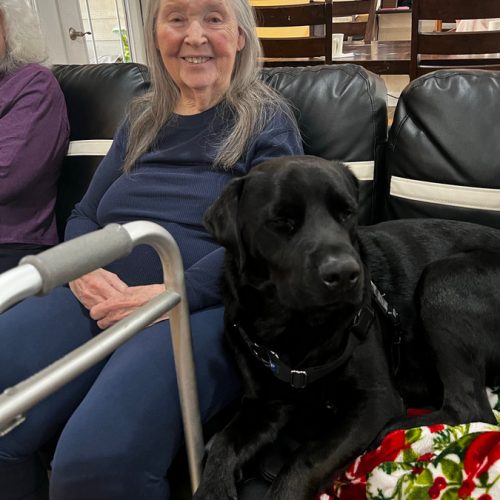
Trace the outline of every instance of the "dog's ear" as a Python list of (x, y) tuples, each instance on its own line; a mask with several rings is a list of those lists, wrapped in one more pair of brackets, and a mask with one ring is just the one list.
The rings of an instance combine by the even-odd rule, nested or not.
[(342, 163), (343, 166), (347, 172), (347, 177), (348, 177), (351, 184), (354, 188), (355, 192), (358, 193), (360, 183), (358, 178), (355, 172), (348, 164), (344, 163)]
[(244, 253), (237, 221), (238, 219), (238, 206), (245, 180), (244, 178), (238, 178), (231, 181), (226, 187), (218, 199), (209, 207), (204, 216), (204, 224), (206, 228), (214, 237), (219, 243), (225, 247), (238, 259), (239, 267), (243, 268)]
[(360, 182), (357, 176), (353, 170), (348, 164), (342, 162), (336, 161), (331, 162), (337, 167), (339, 166), (344, 170), (347, 175), (345, 177), (347, 182), (352, 189), (354, 193), (356, 202), (359, 202), (359, 196)]

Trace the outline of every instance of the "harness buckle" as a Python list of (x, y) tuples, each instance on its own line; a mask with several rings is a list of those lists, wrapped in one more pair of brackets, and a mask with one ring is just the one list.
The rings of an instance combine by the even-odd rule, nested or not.
[(307, 372), (302, 370), (291, 370), (290, 375), (290, 385), (294, 388), (301, 389), (306, 387), (307, 383)]
[(253, 353), (255, 357), (261, 361), (265, 367), (271, 369), (274, 373), (277, 369), (277, 361), (279, 361), (279, 356), (275, 352), (268, 349), (264, 348), (258, 344), (253, 343), (252, 348)]

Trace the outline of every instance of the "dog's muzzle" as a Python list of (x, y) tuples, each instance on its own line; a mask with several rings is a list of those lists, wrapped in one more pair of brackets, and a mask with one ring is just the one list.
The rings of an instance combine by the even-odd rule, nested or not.
[(318, 267), (318, 274), (321, 281), (329, 290), (348, 290), (354, 288), (359, 282), (361, 275), (361, 267), (355, 258), (350, 255), (344, 255), (340, 257), (327, 256)]

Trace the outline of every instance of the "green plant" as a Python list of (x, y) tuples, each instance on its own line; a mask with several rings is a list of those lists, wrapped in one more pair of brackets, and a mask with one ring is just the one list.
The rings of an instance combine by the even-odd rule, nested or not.
[(122, 45), (124, 57), (124, 62), (130, 62), (132, 61), (127, 31), (125, 28), (121, 28), (121, 31), (119, 28), (115, 28), (111, 31), (120, 35), (120, 37)]

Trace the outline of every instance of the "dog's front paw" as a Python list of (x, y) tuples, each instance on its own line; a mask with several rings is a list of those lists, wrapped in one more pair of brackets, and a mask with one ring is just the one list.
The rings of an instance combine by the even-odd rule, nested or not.
[(193, 498), (193, 500), (237, 500), (237, 492), (235, 482), (221, 477), (212, 478), (202, 481)]
[(265, 500), (310, 500), (315, 498), (315, 490), (310, 488), (306, 479), (299, 474), (295, 475), (289, 474), (279, 474), (273, 482), (264, 499)]

